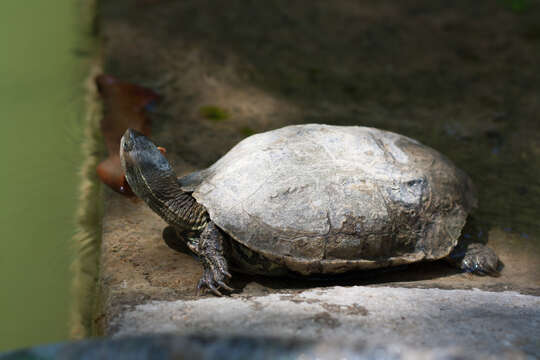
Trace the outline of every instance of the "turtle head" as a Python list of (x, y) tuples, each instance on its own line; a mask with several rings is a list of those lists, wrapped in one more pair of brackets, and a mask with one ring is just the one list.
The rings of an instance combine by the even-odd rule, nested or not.
[(206, 225), (207, 217), (205, 207), (198, 204), (191, 194), (183, 191), (177, 180), (176, 175), (162, 151), (145, 136), (136, 130), (127, 129), (122, 137), (120, 145), (120, 157), (126, 179), (134, 193), (167, 222), (181, 229), (199, 230)]
[(176, 176), (168, 161), (156, 145), (145, 136), (136, 130), (131, 129), (127, 129), (121, 139), (120, 146), (120, 157), (125, 176), (128, 183), (136, 195), (146, 201), (151, 194), (159, 196), (167, 190), (162, 187), (168, 185), (176, 188)]

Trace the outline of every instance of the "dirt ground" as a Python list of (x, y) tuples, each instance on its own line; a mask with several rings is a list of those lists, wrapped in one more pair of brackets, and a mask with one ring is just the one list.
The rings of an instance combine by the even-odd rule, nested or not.
[[(524, 2), (523, 8), (513, 6), (511, 1), (379, 1), (375, 2), (331, 1), (298, 1), (121, 0), (100, 2), (98, 25), (103, 42), (105, 71), (122, 79), (153, 88), (165, 98), (152, 112), (154, 141), (168, 150), (168, 155), (179, 175), (209, 166), (245, 136), (290, 124), (307, 123), (372, 126), (408, 135), (442, 152), (470, 175), (478, 189), (480, 206), (475, 216), (505, 265), (501, 278), (477, 277), (458, 273), (444, 263), (417, 264), (391, 271), (351, 274), (332, 280), (274, 279), (237, 275), (231, 284), (245, 296), (331, 285), (392, 285), (410, 287), (477, 288), (496, 291), (511, 290), (540, 296), (540, 91), (540, 2)], [(168, 300), (193, 298), (202, 269), (193, 257), (170, 250), (160, 237), (165, 224), (141, 202), (133, 202), (111, 192), (106, 195), (101, 270), (101, 311), (95, 318), (102, 331), (124, 304), (137, 304), (150, 299)]]

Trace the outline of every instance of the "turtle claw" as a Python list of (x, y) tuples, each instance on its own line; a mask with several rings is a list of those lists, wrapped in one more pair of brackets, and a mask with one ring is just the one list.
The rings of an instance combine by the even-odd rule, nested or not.
[(218, 285), (222, 288), (228, 291), (234, 291), (234, 289), (226, 284), (222, 281), (218, 281)]
[(209, 289), (213, 294), (220, 297), (224, 295), (211, 283), (206, 282), (205, 280), (201, 279), (198, 283), (197, 287), (196, 296), (200, 296), (202, 291), (206, 290), (204, 289)]
[(209, 287), (209, 288), (212, 292), (215, 295), (220, 297), (223, 296), (222, 294), (217, 288), (210, 284)]
[(230, 292), (235, 290), (224, 282), (226, 274), (222, 271), (216, 271), (213, 269), (205, 269), (202, 277), (199, 281), (197, 287), (197, 296), (201, 295), (201, 290), (210, 290), (214, 295), (222, 297), (223, 295), (220, 289)]
[(201, 294), (201, 290), (203, 287), (202, 279), (200, 280), (199, 280), (196, 291), (196, 295), (198, 298)]

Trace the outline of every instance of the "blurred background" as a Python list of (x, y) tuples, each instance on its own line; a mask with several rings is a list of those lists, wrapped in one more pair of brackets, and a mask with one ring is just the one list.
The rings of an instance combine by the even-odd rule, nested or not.
[(68, 338), (68, 322), (71, 251), (77, 195), (76, 191), (81, 158), (82, 120), (84, 115), (83, 100), (83, 80), (87, 76), (89, 35), (81, 20), (81, 2), (73, 0), (31, 0), (27, 1), (1, 0), (0, 5), (0, 117), (1, 121), (0, 142), (0, 191), (2, 202), (0, 209), (0, 338), (0, 351), (28, 345), (56, 341)]
[[(374, 126), (408, 135), (442, 152), (472, 177), (479, 190), (480, 206), (477, 215), (498, 252), (505, 255), (507, 268), (501, 280), (484, 280), (485, 289), (538, 294), (540, 233), (538, 218), (540, 206), (540, 2), (536, 0), (428, 1), (424, 0), (363, 2), (293, 1), (270, 0), (263, 2), (239, 1), (118, 0), (98, 2), (100, 32), (105, 72), (130, 82), (150, 87), (165, 98), (153, 127), (173, 160), (187, 169), (207, 167), (245, 136), (294, 123), (319, 123)], [(79, 172), (84, 161), (81, 149), (86, 112), (84, 84), (97, 49), (86, 7), (93, 0), (1, 0), (0, 5), (0, 154), (1, 174), (0, 245), (0, 351), (67, 339), (73, 258), (76, 209), (80, 207), (78, 194)]]

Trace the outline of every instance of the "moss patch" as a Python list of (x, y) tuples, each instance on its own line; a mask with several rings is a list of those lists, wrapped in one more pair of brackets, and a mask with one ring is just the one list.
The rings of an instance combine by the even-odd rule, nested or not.
[(515, 13), (523, 13), (529, 9), (530, 5), (531, 5), (529, 0), (501, 0), (502, 4), (509, 10)]
[(208, 105), (209, 106), (204, 106), (200, 108), (200, 114), (205, 118), (214, 121), (220, 121), (225, 120), (229, 118), (229, 113), (225, 110), (216, 106)]
[(240, 128), (240, 133), (245, 136), (247, 137), (255, 134), (257, 132), (251, 128), (247, 126)]

